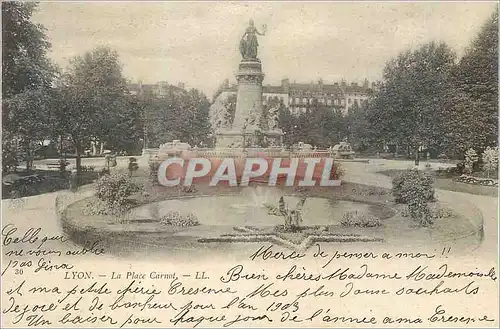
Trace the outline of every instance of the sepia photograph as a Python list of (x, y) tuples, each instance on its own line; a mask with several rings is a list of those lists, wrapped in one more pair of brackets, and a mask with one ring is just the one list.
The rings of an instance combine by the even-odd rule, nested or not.
[(498, 242), (498, 87), (498, 3), (494, 1), (421, 2), (321, 1), (42, 1), (36, 2), (2, 1), (2, 162), (1, 327), (74, 328), (175, 327), (499, 327)]

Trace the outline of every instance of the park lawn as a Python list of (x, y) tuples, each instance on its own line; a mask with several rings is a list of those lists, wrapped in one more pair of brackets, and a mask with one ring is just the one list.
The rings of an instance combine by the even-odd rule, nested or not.
[(476, 185), (453, 181), (451, 178), (444, 178), (436, 177), (434, 181), (434, 187), (437, 189), (466, 193), (478, 195), (490, 196), (494, 197), (498, 197), (498, 187), (492, 187)]
[[(435, 189), (446, 190), (456, 192), (466, 193), (470, 194), (487, 196), (498, 197), (498, 188), (478, 185), (469, 184), (453, 181), (452, 176), (444, 176), (440, 177), (434, 173), (434, 185)], [(380, 171), (377, 173), (383, 174), (392, 178), (393, 177), (400, 172), (405, 170), (395, 169), (391, 169), (389, 170)]]
[[(70, 173), (66, 172), (62, 175), (60, 171), (46, 170), (35, 169), (35, 170), (29, 172), (25, 171), (21, 171), (4, 174), (3, 179), (7, 176), (13, 176), (11, 184), (7, 184), (3, 181), (2, 184), (2, 199), (26, 197), (68, 189), (70, 188)], [(80, 173), (80, 186), (91, 184), (98, 178), (98, 172), (88, 171)], [(38, 177), (38, 180), (28, 182), (21, 179), (28, 176), (34, 176)]]

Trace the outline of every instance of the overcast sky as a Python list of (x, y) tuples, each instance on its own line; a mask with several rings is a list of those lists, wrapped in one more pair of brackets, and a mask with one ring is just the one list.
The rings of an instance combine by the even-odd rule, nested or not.
[(34, 19), (45, 26), (52, 45), (51, 58), (62, 67), (66, 66), (69, 58), (82, 54), (99, 45), (107, 45), (118, 51), (126, 78), (135, 82), (141, 80), (145, 83), (164, 81), (174, 84), (185, 82), (187, 86), (201, 89), (210, 97), (221, 82), (228, 77), (232, 82), (240, 57), (238, 45), (251, 17), (258, 28), (267, 24), (267, 34), (259, 39), (259, 54), (266, 76), (263, 84), (276, 84), (286, 76), (292, 81), (307, 82), (321, 78), (326, 82), (334, 82), (344, 78), (347, 82), (380, 79), (385, 62), (401, 51), (432, 40), (442, 40), (449, 44), (460, 56), (486, 20), (496, 8), (493, 2), (444, 3), (406, 2), (381, 3), (303, 2), (256, 2), (240, 3), (202, 2), (85, 2), (50, 2), (41, 4)]

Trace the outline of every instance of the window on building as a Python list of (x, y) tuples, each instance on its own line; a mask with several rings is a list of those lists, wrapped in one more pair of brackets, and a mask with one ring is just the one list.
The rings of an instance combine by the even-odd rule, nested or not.
[(338, 105), (339, 103), (338, 99), (335, 99), (334, 102), (335, 105)]
[(308, 101), (307, 98), (303, 98), (302, 103), (302, 104), (306, 105)]
[(348, 104), (352, 104), (353, 101), (352, 98), (349, 98), (348, 100)]
[(295, 104), (299, 104), (300, 102), (299, 98), (297, 96), (295, 99)]
[(332, 105), (332, 100), (330, 99), (327, 100), (327, 104), (328, 106)]
[(311, 98), (309, 100), (309, 104), (312, 105), (313, 104), (313, 100), (315, 99)]
[(345, 104), (345, 99), (341, 99), (341, 105), (344, 106)]

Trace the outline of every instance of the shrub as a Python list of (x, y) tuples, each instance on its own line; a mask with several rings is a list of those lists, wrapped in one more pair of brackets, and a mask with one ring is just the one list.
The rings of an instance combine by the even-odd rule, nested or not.
[(465, 171), (465, 166), (464, 162), (461, 162), (457, 164), (455, 168), (455, 173), (460, 174), (460, 175), (464, 173)]
[(430, 201), (434, 201), (434, 197), (433, 178), (429, 173), (425, 173), (415, 169), (410, 169), (402, 172), (395, 176), (392, 181), (392, 193), (397, 203), (408, 203), (416, 198), (425, 200), (426, 202)]
[(498, 151), (498, 147), (493, 148), (487, 147), (485, 151), (484, 151), (482, 155), (482, 159), (484, 164), (483, 169), (486, 171), (488, 179), (490, 176), (490, 172), (493, 171), (497, 170), (498, 166), (498, 159), (499, 155)]
[(356, 211), (349, 211), (351, 212), (344, 213), (340, 222), (342, 226), (349, 227), (377, 227), (382, 225), (380, 219), (374, 216), (368, 216), (363, 213)]
[(83, 213), (86, 215), (101, 215), (114, 216), (118, 216), (122, 217), (126, 212), (132, 208), (132, 204), (130, 203), (121, 205), (113, 204), (111, 205), (99, 199), (92, 199), (86, 203), (83, 209)]
[(107, 203), (99, 199), (95, 200), (95, 199), (88, 201), (85, 205), (83, 209), (83, 213), (86, 215), (111, 215), (112, 209)]
[(471, 148), (465, 152), (465, 159), (464, 164), (465, 170), (468, 174), (472, 174), (472, 173), (474, 170), (474, 164), (478, 162), (479, 158), (475, 150)]
[(420, 226), (429, 226), (433, 224), (433, 216), (427, 202), (422, 195), (420, 197), (416, 197), (410, 201), (407, 205), (407, 211), (410, 218)]
[(108, 205), (112, 207), (116, 207), (120, 208), (126, 206), (129, 202), (128, 197), (134, 193), (140, 190), (139, 186), (133, 182), (129, 176), (125, 174), (116, 174), (106, 175), (101, 177), (97, 180), (96, 187), (96, 197), (103, 201)]
[(434, 189), (432, 185), (433, 180), (431, 175), (414, 169), (410, 169), (405, 171), (394, 177), (392, 192), (396, 202), (407, 204), (405, 215), (409, 217), (421, 226), (430, 226), (433, 222), (433, 218), (427, 202), (434, 201)]
[(81, 169), (81, 172), (94, 172), (94, 168), (95, 169), (93, 166), (90, 166), (82, 165), (80, 169)]
[(169, 211), (166, 215), (162, 216), (160, 220), (160, 223), (173, 226), (186, 227), (190, 227), (200, 225), (198, 221), (196, 216), (192, 213), (188, 213), (187, 215), (183, 215), (178, 211)]
[(102, 168), (99, 174), (99, 177), (107, 175), (111, 174), (110, 173), (110, 172), (107, 168), (103, 168), (103, 170)]

